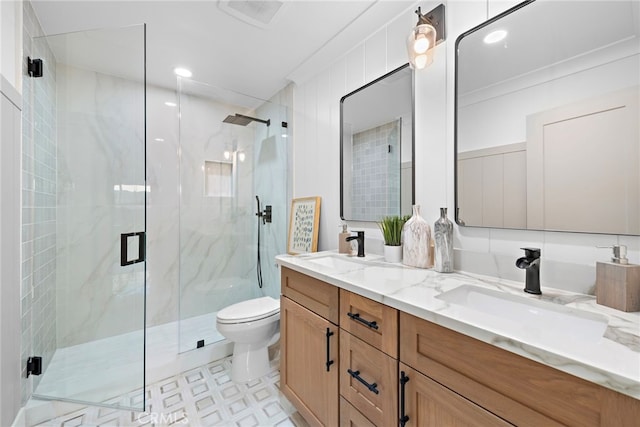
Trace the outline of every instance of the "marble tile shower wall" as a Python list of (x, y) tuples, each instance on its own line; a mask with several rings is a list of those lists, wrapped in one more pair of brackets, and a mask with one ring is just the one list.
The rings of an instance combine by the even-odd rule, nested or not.
[[(226, 306), (251, 297), (253, 290), (250, 285), (255, 271), (253, 243), (252, 237), (256, 226), (255, 208), (256, 202), (253, 190), (252, 172), (255, 155), (254, 144), (254, 132), (263, 131), (262, 126), (250, 125), (246, 127), (225, 124), (221, 121), (236, 108), (200, 97), (181, 93), (180, 98), (180, 205), (180, 318), (184, 319), (216, 311)], [(233, 159), (233, 195), (229, 197), (205, 197), (203, 169), (205, 161), (228, 162), (224, 156), (225, 151), (244, 152), (245, 160)], [(196, 83), (189, 87), (196, 91), (204, 89)]]
[[(55, 91), (56, 77), (55, 60), (51, 51), (43, 40), (34, 40), (42, 31), (30, 2), (23, 2), (23, 57), (42, 58), (44, 63), (44, 76), (40, 78), (30, 78), (25, 75), (23, 80), (22, 151), (22, 274), (21, 301), (22, 337), (21, 357), (24, 362), (22, 376), (26, 378), (26, 359), (32, 355), (42, 355), (45, 369), (56, 348), (56, 317), (55, 294), (56, 260), (56, 126)], [(22, 383), (21, 398), (24, 404), (38, 383), (39, 377), (32, 377)]]
[(399, 166), (400, 124), (398, 120), (353, 134), (353, 156), (354, 170), (352, 178), (352, 211), (355, 217), (370, 221), (378, 221), (385, 216), (396, 214), (400, 203), (400, 170)]

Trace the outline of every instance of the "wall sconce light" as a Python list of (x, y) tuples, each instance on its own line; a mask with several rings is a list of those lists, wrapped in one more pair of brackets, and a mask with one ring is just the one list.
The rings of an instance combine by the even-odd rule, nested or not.
[(434, 53), (433, 49), (436, 45), (445, 40), (445, 6), (441, 4), (426, 14), (422, 14), (420, 6), (415, 12), (418, 16), (417, 26), (413, 28), (407, 39), (407, 49), (410, 63), (412, 68), (417, 69), (423, 69), (432, 63)]

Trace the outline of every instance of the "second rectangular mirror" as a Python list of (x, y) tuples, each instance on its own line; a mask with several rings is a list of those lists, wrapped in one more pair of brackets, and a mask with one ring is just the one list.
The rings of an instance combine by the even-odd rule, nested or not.
[(640, 235), (640, 128), (638, 124), (640, 91), (640, 4), (636, 1), (528, 1), (461, 35), (456, 42), (456, 221), (467, 226), (630, 235)]
[(341, 180), (341, 218), (346, 220), (367, 221), (379, 221), (382, 217), (392, 215), (410, 215), (414, 197), (414, 191), (413, 80), (413, 73), (407, 64), (344, 96), (341, 100)]

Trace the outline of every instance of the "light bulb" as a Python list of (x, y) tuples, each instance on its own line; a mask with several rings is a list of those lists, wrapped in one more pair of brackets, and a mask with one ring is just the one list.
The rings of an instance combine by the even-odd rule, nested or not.
[(422, 54), (417, 56), (416, 56), (414, 61), (415, 63), (415, 67), (418, 69), (424, 69), (427, 64), (428, 60), (428, 56), (426, 54)]
[(243, 152), (239, 152), (238, 155), (238, 159), (241, 161), (239, 162), (244, 162), (245, 158), (245, 153)]
[(431, 24), (419, 24), (412, 30), (407, 39), (406, 46), (409, 59), (413, 68), (418, 69), (422, 69), (431, 64), (434, 52), (433, 51), (436, 44), (436, 30)]
[(419, 34), (416, 38), (413, 47), (415, 53), (420, 54), (424, 53), (425, 52), (429, 49), (430, 44), (428, 38), (423, 34)]
[(229, 160), (231, 155), (232, 154), (228, 151), (224, 151), (224, 158), (227, 160)]

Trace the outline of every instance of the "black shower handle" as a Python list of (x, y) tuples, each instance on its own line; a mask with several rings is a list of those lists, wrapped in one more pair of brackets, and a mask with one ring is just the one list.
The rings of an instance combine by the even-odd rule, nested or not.
[[(121, 242), (120, 265), (122, 266), (126, 266), (146, 261), (146, 232), (133, 232), (131, 233), (121, 233)], [(138, 258), (133, 260), (128, 260), (128, 245), (130, 237), (138, 237)]]

